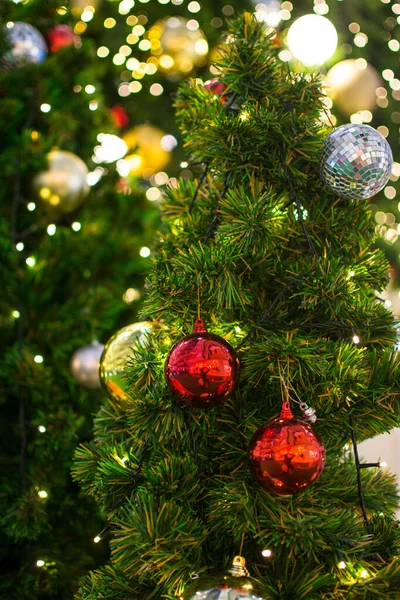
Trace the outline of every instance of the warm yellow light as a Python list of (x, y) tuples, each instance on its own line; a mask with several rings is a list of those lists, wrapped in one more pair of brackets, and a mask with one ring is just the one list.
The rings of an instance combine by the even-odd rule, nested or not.
[(261, 554), (262, 554), (263, 557), (271, 557), (272, 555), (272, 551), (268, 549), (264, 549), (266, 550), (263, 550)]
[(48, 496), (47, 492), (45, 490), (41, 490), (38, 492), (38, 496), (43, 499), (47, 498)]
[(41, 425), (39, 426), (38, 427), (39, 432), (43, 433), (46, 432), (46, 427)]
[[(34, 267), (36, 263), (36, 262), (35, 258), (31, 256), (32, 257), (28, 257), (25, 262), (30, 267)], [(34, 361), (37, 362), (39, 361)]]
[(142, 84), (138, 81), (134, 81), (129, 84), (129, 89), (132, 93), (136, 93), (140, 92), (142, 88)]
[(97, 49), (97, 54), (100, 58), (104, 58), (108, 56), (110, 52), (110, 51), (107, 47), (103, 46), (102, 46)]
[(108, 29), (109, 29), (113, 28), (116, 24), (116, 20), (113, 18), (106, 18), (104, 22), (104, 27)]
[(99, 536), (95, 536), (94, 541), (93, 539), (94, 543), (97, 543), (101, 541), (101, 537)]
[(338, 568), (343, 570), (344, 569), (346, 568), (346, 563), (344, 561), (340, 561), (337, 566), (338, 566)]
[(12, 310), (12, 317), (15, 318), (19, 318), (20, 316), (20, 314), (18, 310), (14, 310), (13, 312)]
[(47, 231), (48, 235), (53, 236), (56, 232), (56, 225), (54, 224), (50, 224), (49, 226), (48, 224)]
[(45, 561), (43, 560), (39, 560), (41, 559), (37, 560), (36, 565), (39, 567), (43, 567), (45, 565)]
[(174, 59), (169, 55), (165, 54), (161, 56), (159, 60), (161, 67), (165, 69), (171, 69), (174, 64)]
[(42, 199), (46, 199), (50, 198), (51, 194), (51, 190), (48, 187), (44, 187), (39, 190), (39, 195)]
[(360, 573), (360, 577), (362, 578), (366, 578), (368, 577), (368, 573), (364, 568)]
[(299, 18), (292, 24), (289, 30), (287, 41), (290, 49), (293, 55), (307, 65), (317, 65), (322, 64), (332, 56), (336, 49), (338, 38), (336, 30), (333, 24), (325, 17), (313, 14), (309, 14)]
[(128, 288), (125, 292), (122, 297), (124, 301), (128, 304), (140, 299), (141, 296), (140, 291), (134, 288)]
[(161, 194), (160, 190), (156, 187), (150, 187), (146, 192), (146, 198), (150, 201), (154, 201), (158, 200), (161, 196)]
[(24, 244), (23, 242), (19, 242), (16, 244), (16, 248), (18, 251), (22, 251), (24, 248)]
[(35, 210), (36, 208), (36, 204), (33, 202), (29, 202), (27, 206), (27, 209), (31, 212)]
[(47, 103), (43, 103), (42, 105), (41, 103), (40, 109), (43, 113), (47, 113), (50, 112), (51, 108), (51, 105)]
[(151, 95), (155, 96), (159, 96), (163, 93), (164, 89), (161, 84), (157, 83), (153, 83), (155, 84), (152, 84), (149, 90)]
[(71, 225), (71, 227), (75, 232), (76, 230), (76, 232), (80, 230), (82, 226), (81, 227), (81, 223), (77, 222), (73, 222)]
[(358, 335), (354, 335), (352, 339), (354, 344), (358, 344), (360, 343), (360, 339)]
[(44, 363), (43, 362), (43, 356), (39, 355), (36, 355), (34, 358), (34, 362), (38, 364)]

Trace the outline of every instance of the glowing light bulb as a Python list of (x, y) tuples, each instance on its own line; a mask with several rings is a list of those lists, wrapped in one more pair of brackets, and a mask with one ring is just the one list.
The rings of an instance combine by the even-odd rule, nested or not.
[(93, 539), (94, 543), (97, 543), (101, 541), (101, 537), (99, 536), (95, 536), (94, 541)]
[(56, 232), (56, 225), (54, 224), (50, 224), (49, 226), (48, 224), (47, 231), (48, 235), (53, 236)]
[(43, 499), (48, 497), (48, 495), (46, 491), (45, 490), (41, 490), (38, 492), (38, 496)]
[(71, 227), (75, 232), (76, 230), (76, 232), (80, 230), (82, 226), (81, 227), (81, 223), (77, 222), (73, 222), (71, 225)]
[(36, 263), (36, 262), (35, 258), (31, 256), (32, 257), (28, 257), (25, 262), (30, 267), (34, 267)]
[(34, 362), (38, 364), (44, 363), (43, 362), (43, 356), (39, 355), (36, 355), (34, 358)]
[(29, 202), (27, 206), (27, 209), (31, 212), (35, 210), (36, 208), (36, 204), (33, 202)]
[(352, 339), (354, 343), (354, 344), (358, 344), (360, 343), (360, 339), (358, 335), (354, 335)]
[(142, 247), (139, 253), (141, 257), (147, 258), (151, 254), (151, 250), (147, 247)]
[(43, 113), (47, 113), (50, 112), (51, 108), (51, 105), (47, 103), (43, 103), (42, 105), (41, 103), (40, 109)]
[(17, 251), (22, 251), (24, 248), (24, 244), (21, 242), (20, 242), (16, 244), (16, 247)]
[(271, 557), (272, 555), (272, 551), (268, 549), (264, 549), (266, 550), (263, 550), (261, 554), (262, 554), (263, 557)]
[(45, 565), (45, 561), (43, 560), (39, 560), (41, 559), (37, 560), (36, 565), (39, 567), (43, 567)]
[(368, 577), (368, 573), (364, 568), (360, 573), (360, 577), (362, 578), (366, 578)]
[(336, 30), (334, 26), (327, 18), (320, 15), (310, 14), (299, 18), (292, 24), (289, 30), (287, 39), (288, 45), (293, 55), (307, 65), (318, 65), (322, 64), (332, 56), (337, 46), (338, 38)]
[(12, 310), (12, 317), (15, 318), (15, 319), (20, 317), (20, 314), (18, 310), (14, 310), (13, 312)]
[(338, 566), (338, 568), (343, 570), (344, 569), (346, 568), (346, 563), (344, 561), (340, 561), (337, 566)]
[(380, 467), (383, 468), (387, 467), (387, 463), (385, 461), (381, 461), (379, 464)]
[(113, 134), (107, 134), (101, 133), (96, 137), (100, 144), (94, 148), (94, 153), (99, 162), (110, 163), (114, 162), (126, 155), (128, 148), (125, 142), (117, 136)]
[(38, 426), (38, 429), (40, 433), (42, 433), (46, 432), (46, 427), (42, 425)]

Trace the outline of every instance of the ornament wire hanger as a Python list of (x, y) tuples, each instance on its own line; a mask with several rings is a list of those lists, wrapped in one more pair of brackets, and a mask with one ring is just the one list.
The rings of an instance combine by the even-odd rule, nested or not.
[[(311, 423), (316, 423), (317, 417), (315, 410), (302, 400), (296, 390), (290, 382), (286, 374), (286, 369), (289, 367), (282, 367), (279, 360), (278, 361), (280, 374), (281, 390), (284, 390), (284, 395), (282, 392), (282, 397), (286, 396), (286, 402), (290, 403), (291, 401), (298, 405), (302, 413), (305, 420)], [(292, 392), (292, 396), (290, 392)]]

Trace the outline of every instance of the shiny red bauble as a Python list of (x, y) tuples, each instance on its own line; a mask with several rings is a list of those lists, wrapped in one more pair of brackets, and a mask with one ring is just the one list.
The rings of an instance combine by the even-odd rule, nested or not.
[(225, 103), (227, 100), (225, 93), (227, 89), (227, 87), (225, 83), (221, 82), (218, 78), (214, 78), (214, 79), (208, 81), (204, 83), (204, 88), (208, 91), (218, 96), (220, 96), (220, 99), (221, 103)]
[(325, 463), (325, 449), (320, 439), (309, 424), (294, 417), (289, 404), (285, 402), (279, 417), (274, 418), (256, 432), (250, 443), (249, 452), (250, 467), (254, 476), (262, 486), (279, 495), (290, 495), (301, 491), (307, 488), (318, 479), (323, 470)]
[(235, 388), (238, 383), (240, 363), (234, 348), (225, 340), (221, 337), (207, 332), (202, 319), (197, 319), (193, 332), (176, 343), (171, 349), (165, 363), (165, 375), (168, 386), (173, 395), (188, 406), (195, 408), (211, 408), (222, 403)]
[(68, 46), (73, 44), (76, 45), (80, 43), (80, 37), (74, 32), (72, 28), (66, 25), (56, 25), (47, 33), (47, 37), (49, 46), (51, 52), (57, 52), (61, 49)]

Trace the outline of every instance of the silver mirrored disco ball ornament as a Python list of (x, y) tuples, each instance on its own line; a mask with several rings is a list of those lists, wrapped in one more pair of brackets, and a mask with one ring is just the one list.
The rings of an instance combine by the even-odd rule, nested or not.
[(359, 124), (345, 124), (332, 131), (326, 138), (323, 146), (320, 164), (321, 175), (327, 187), (339, 197), (354, 199), (367, 199), (378, 193), (388, 182), (393, 167), (393, 158), (391, 149), (388, 143), (380, 133), (369, 125)]
[(101, 387), (100, 376), (99, 372), (100, 366), (100, 358), (104, 349), (104, 345), (95, 340), (92, 343), (76, 350), (72, 356), (70, 364), (71, 375), (82, 385), (87, 388), (94, 389)]
[(231, 569), (226, 572), (215, 572), (211, 574), (199, 577), (196, 581), (185, 590), (182, 600), (268, 600), (272, 597), (267, 590), (261, 583), (250, 576), (245, 566), (245, 561), (243, 557), (235, 556)]
[(27, 23), (17, 21), (8, 23), (5, 27), (5, 32), (11, 47), (3, 56), (1, 60), (1, 66), (3, 70), (7, 70), (19, 68), (29, 64), (34, 64), (42, 62), (45, 58), (48, 52), (46, 41), (40, 32), (33, 26)]

